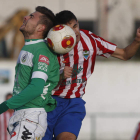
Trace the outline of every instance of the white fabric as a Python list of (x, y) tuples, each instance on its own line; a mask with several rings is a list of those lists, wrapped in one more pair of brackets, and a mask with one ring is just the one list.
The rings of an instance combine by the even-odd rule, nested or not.
[(25, 42), (25, 45), (29, 45), (34, 44), (41, 42), (45, 42), (45, 40), (41, 39), (40, 40), (32, 41), (32, 40), (29, 42)]
[(28, 109), (23, 109), (15, 112), (13, 116), (11, 118), (9, 122), (8, 128), (11, 136), (11, 139), (9, 140), (21, 140), (25, 139), (34, 140), (41, 140), (43, 136), (44, 137), (46, 129), (47, 129), (47, 122), (46, 117), (47, 119), (47, 114), (44, 108), (32, 108)]
[(18, 58), (17, 63), (18, 65), (18, 63), (31, 67), (33, 67), (33, 62), (32, 62), (34, 55), (31, 53), (27, 51), (21, 50), (21, 51)]
[(39, 71), (35, 71), (34, 73), (33, 71), (32, 78), (38, 78), (46, 80), (44, 81), (46, 82), (48, 78), (48, 75), (46, 73)]

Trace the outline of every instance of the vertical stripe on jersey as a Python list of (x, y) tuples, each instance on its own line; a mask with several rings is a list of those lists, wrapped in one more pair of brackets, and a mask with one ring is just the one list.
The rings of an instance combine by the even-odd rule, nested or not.
[[(70, 98), (70, 97), (73, 93), (74, 89), (77, 85), (77, 83), (76, 82), (72, 83), (72, 81), (76, 80), (77, 78), (77, 73), (76, 75), (78, 68), (78, 64), (77, 66), (79, 59), (79, 55), (77, 55), (78, 53), (78, 47), (77, 49), (78, 45), (74, 46), (74, 50), (73, 48), (74, 51), (73, 60), (74, 58), (73, 63), (74, 61), (73, 66), (74, 67), (72, 68), (77, 68), (75, 69), (77, 71), (74, 71), (74, 69), (73, 70), (72, 77), (71, 78), (71, 87), (68, 91), (66, 95), (66, 98)], [(75, 60), (74, 57), (74, 56), (78, 56), (77, 57)], [(74, 73), (76, 74), (74, 75), (73, 76)], [(70, 62), (72, 62), (71, 60)], [(76, 95), (76, 97), (77, 97), (77, 96)]]
[[(61, 93), (62, 98), (64, 96), (65, 98), (66, 94), (71, 87), (71, 85), (66, 86), (66, 82), (70, 80), (70, 78), (66, 78), (68, 79), (63, 80), (62, 84), (64, 84), (58, 87), (59, 90), (58, 90), (54, 92), (53, 90), (52, 94), (55, 95), (59, 96)], [(60, 60), (59, 58), (61, 68), (64, 68), (66, 66), (70, 66), (69, 53), (67, 53), (65, 54), (60, 56)]]
[[(78, 83), (78, 79), (80, 79), (81, 82), (82, 79), (83, 71), (82, 69), (82, 72), (78, 73), (77, 73), (75, 81), (76, 84), (74, 85), (76, 85), (72, 91), (71, 90), (72, 93), (70, 97), (71, 98), (75, 98), (80, 96), (79, 88), (80, 89), (82, 85), (81, 83)], [(82, 57), (81, 58), (81, 52), (83, 52), (82, 44), (81, 41), (80, 41), (77, 46), (77, 55), (75, 52), (75, 56), (78, 56), (76, 57), (77, 61), (75, 61), (77, 66), (78, 66), (76, 71), (78, 71), (80, 67), (83, 68), (84, 57)], [(81, 63), (78, 62), (81, 61)], [(74, 86), (73, 84), (72, 86)], [(83, 56), (83, 53), (82, 55)]]
[(92, 39), (91, 35), (87, 34), (87, 35), (90, 39), (92, 45), (90, 46), (92, 46), (94, 51), (91, 59), (92, 62), (91, 67), (91, 75), (93, 73), (95, 64), (96, 56), (96, 52), (97, 52), (96, 48), (97, 44), (96, 44), (95, 40)]
[[(88, 63), (89, 57), (88, 59), (84, 61), (83, 66), (83, 73), (82, 78), (84, 81), (88, 81), (87, 80), (86, 74), (87, 76)], [(87, 50), (88, 52), (89, 50), (89, 49), (86, 43), (85, 42), (85, 41), (81, 35), (81, 39), (80, 39), (83, 47), (83, 51)], [(76, 93), (75, 92), (76, 97), (80, 97), (79, 90), (80, 92), (80, 87)], [(82, 83), (82, 84), (85, 88), (84, 83)], [(90, 54), (89, 53), (89, 55), (90, 55)]]

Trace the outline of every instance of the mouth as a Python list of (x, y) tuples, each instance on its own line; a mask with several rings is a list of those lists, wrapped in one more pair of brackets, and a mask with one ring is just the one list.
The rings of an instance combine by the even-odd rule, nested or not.
[(22, 27), (26, 26), (26, 22), (24, 21), (21, 27)]

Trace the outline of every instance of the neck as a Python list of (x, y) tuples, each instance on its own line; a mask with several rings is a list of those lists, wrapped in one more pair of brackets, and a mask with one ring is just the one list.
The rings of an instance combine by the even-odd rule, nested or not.
[(22, 34), (24, 35), (24, 39), (44, 39), (43, 36), (36, 33), (37, 34), (28, 35), (30, 34)]
[(43, 39), (43, 37), (39, 36), (41, 37), (33, 36), (27, 36), (29, 37), (25, 36), (27, 37), (24, 36), (24, 39)]

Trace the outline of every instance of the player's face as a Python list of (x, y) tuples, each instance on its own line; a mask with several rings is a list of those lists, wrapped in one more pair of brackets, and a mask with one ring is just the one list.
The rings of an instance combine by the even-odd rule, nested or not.
[(74, 31), (76, 35), (76, 42), (77, 44), (80, 40), (80, 32), (79, 25), (78, 21), (77, 21), (74, 19), (71, 20), (71, 21), (66, 24), (71, 27)]
[(28, 35), (32, 35), (32, 34), (36, 33), (37, 28), (38, 24), (38, 21), (41, 19), (39, 18), (42, 14), (36, 11), (36, 12), (33, 13), (29, 15), (24, 17), (23, 25), (20, 27), (20, 31), (24, 34)]

